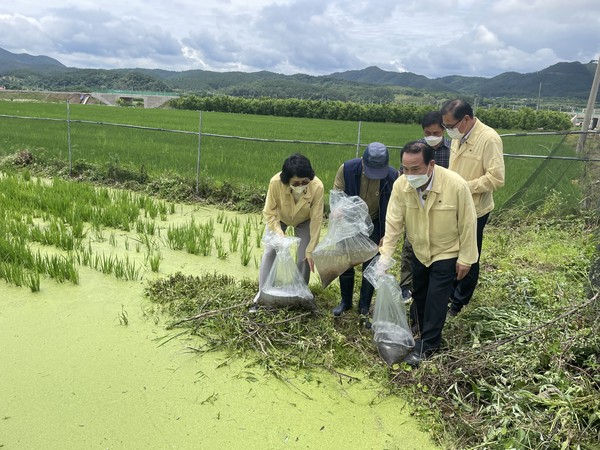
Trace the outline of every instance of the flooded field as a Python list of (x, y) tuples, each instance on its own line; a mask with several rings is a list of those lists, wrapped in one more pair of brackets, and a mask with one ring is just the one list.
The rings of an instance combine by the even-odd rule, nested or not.
[(112, 239), (92, 240), (93, 252), (127, 253), (142, 266), (140, 280), (123, 281), (87, 267), (79, 267), (79, 284), (59, 283), (43, 277), (39, 293), (0, 281), (0, 365), (2, 372), (0, 387), (0, 449), (24, 449), (100, 448), (105, 449), (164, 448), (323, 448), (426, 449), (435, 447), (413, 417), (401, 398), (380, 396), (379, 387), (360, 374), (354, 374), (360, 381), (349, 382), (326, 372), (299, 373), (284, 383), (245, 360), (228, 360), (224, 354), (215, 352), (199, 355), (187, 350), (198, 338), (182, 335), (180, 330), (167, 330), (162, 317), (148, 313), (150, 306), (143, 293), (146, 281), (178, 271), (188, 274), (217, 270), (240, 277), (256, 278), (259, 273), (253, 262), (243, 267), (237, 258), (204, 257), (170, 249), (165, 243), (164, 232), (168, 226), (194, 220), (198, 223), (218, 216), (219, 211), (178, 205), (174, 213), (157, 225), (164, 230), (154, 243), (161, 256), (160, 269), (153, 273), (131, 246), (125, 249), (125, 242), (134, 243), (136, 233), (104, 230), (105, 237), (115, 234)]

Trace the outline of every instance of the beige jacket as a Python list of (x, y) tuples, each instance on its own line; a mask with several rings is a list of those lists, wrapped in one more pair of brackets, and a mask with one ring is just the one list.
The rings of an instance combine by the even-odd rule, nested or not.
[(466, 180), (473, 198), (477, 213), (477, 217), (481, 217), (494, 209), (493, 192), (503, 186), (505, 181), (505, 169), (503, 155), (503, 143), (497, 132), (477, 119), (470, 133), (462, 145), (458, 139), (452, 139), (449, 169), (459, 174)]
[(290, 186), (282, 183), (280, 179), (280, 172), (271, 178), (263, 211), (264, 218), (270, 230), (277, 232), (282, 231), (280, 221), (289, 226), (296, 226), (310, 219), (310, 241), (306, 250), (306, 257), (311, 257), (313, 251), (319, 240), (323, 217), (324, 197), (324, 189), (323, 184), (319, 178), (315, 176), (307, 186), (305, 193), (295, 203)]
[(476, 240), (476, 216), (474, 203), (466, 182), (455, 173), (440, 166), (435, 166), (431, 189), (428, 193), (423, 206), (416, 190), (410, 185), (404, 175), (400, 176), (394, 184), (386, 216), (386, 232), (380, 252), (383, 255), (392, 257), (405, 226), (407, 237), (413, 248), (414, 253), (420, 262), (427, 267), (437, 261), (457, 257), (460, 264), (467, 265), (475, 263), (479, 257)]

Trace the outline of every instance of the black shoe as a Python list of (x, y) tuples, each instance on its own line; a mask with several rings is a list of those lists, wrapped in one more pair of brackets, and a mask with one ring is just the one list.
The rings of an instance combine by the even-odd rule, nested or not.
[(365, 329), (371, 330), (370, 329), (372, 328), (372, 324), (369, 318), (369, 308), (361, 308), (359, 309), (359, 313), (360, 321), (361, 325), (364, 325)]
[(448, 317), (452, 318), (457, 316), (459, 313), (459, 311), (455, 309), (451, 308), (450, 308), (447, 313)]
[(332, 311), (333, 315), (337, 317), (339, 316), (344, 312), (351, 309), (352, 305), (342, 301), (341, 303), (332, 309)]
[(416, 368), (418, 367), (422, 360), (421, 356), (418, 352), (414, 351), (412, 351), (402, 360), (410, 366)]

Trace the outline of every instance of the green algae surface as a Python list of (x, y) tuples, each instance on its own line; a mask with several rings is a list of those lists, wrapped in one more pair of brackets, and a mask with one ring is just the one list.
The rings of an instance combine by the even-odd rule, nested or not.
[[(193, 338), (178, 330), (166, 330), (164, 324), (146, 313), (148, 306), (143, 294), (145, 281), (122, 281), (81, 266), (79, 286), (43, 279), (41, 292), (35, 293), (0, 282), (0, 449), (54, 449), (77, 448), (126, 449), (149, 448), (328, 448), (421, 449), (436, 448), (412, 417), (406, 403), (398, 397), (381, 397), (377, 386), (363, 377), (359, 382), (348, 383), (330, 374), (315, 371), (310, 377), (302, 375), (285, 383), (240, 360), (232, 360), (217, 351), (200, 355), (186, 350)], [(157, 239), (163, 257), (158, 274), (146, 270), (144, 277), (148, 279), (177, 271), (193, 274), (203, 270), (224, 271), (230, 275), (257, 277), (257, 267), (243, 267), (236, 261), (197, 256), (171, 250)], [(214, 210), (181, 207), (180, 212), (169, 218), (168, 223), (217, 216)], [(94, 242), (95, 251), (121, 250), (127, 235), (116, 230), (117, 242)]]

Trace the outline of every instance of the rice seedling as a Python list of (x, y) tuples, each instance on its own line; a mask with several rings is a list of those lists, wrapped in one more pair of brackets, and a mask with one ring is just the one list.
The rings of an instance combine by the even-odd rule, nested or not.
[(143, 218), (138, 218), (136, 222), (135, 223), (136, 232), (140, 234), (143, 234), (145, 230), (145, 225), (143, 220), (141, 219)]
[(153, 220), (149, 220), (145, 222), (145, 227), (146, 233), (153, 236), (154, 234), (155, 236), (156, 226), (156, 222)]
[(240, 226), (240, 221), (237, 217), (229, 221), (229, 231), (230, 235), (229, 248), (231, 253), (237, 252), (239, 244), (238, 240), (239, 236)]
[(207, 223), (199, 226), (198, 244), (199, 252), (204, 256), (208, 256), (211, 254), (212, 246), (212, 241), (214, 234), (214, 223), (211, 218)]
[(113, 232), (112, 231), (109, 237), (109, 244), (114, 247), (118, 246), (117, 245), (117, 242), (115, 233)]
[(224, 210), (220, 210), (217, 215), (216, 222), (219, 224), (223, 224), (223, 222), (225, 218), (225, 212)]
[(171, 203), (170, 206), (170, 212), (171, 214), (175, 214), (176, 210), (176, 208), (175, 203)]
[(94, 268), (105, 274), (112, 274), (114, 271), (115, 263), (116, 263), (115, 259), (112, 255), (108, 255), (104, 254), (96, 255)]
[(146, 202), (145, 209), (145, 213), (147, 213), (148, 214), (150, 218), (154, 219), (158, 216), (159, 210), (155, 203), (155, 202), (150, 199), (149, 198)]
[(118, 279), (126, 279), (126, 269), (125, 262), (115, 257), (113, 266), (112, 267), (112, 274)]
[(228, 217), (225, 216), (222, 222), (222, 228), (224, 233), (228, 233), (230, 229), (230, 223)]
[(226, 259), (227, 255), (227, 253), (225, 249), (222, 237), (218, 236), (219, 237), (215, 237), (214, 242), (215, 240), (215, 248), (217, 252), (217, 257), (222, 260)]
[(251, 259), (253, 246), (250, 243), (250, 229), (247, 234), (245, 232), (242, 238), (242, 243), (240, 251), (240, 261), (243, 266), (247, 266)]
[(124, 305), (121, 305), (121, 310), (118, 315), (118, 319), (120, 324), (126, 326), (127, 326), (129, 322), (128, 315), (127, 311), (124, 309)]
[(36, 272), (29, 272), (27, 275), (27, 281), (28, 285), (30, 288), (31, 292), (35, 293), (40, 291), (40, 274)]
[(71, 221), (71, 226), (72, 234), (75, 239), (83, 239), (85, 236), (84, 228), (84, 224), (83, 220), (79, 219), (75, 220), (75, 219)]
[(155, 273), (159, 271), (160, 263), (160, 262), (162, 258), (160, 252), (154, 252), (150, 254), (148, 254), (147, 258), (150, 265), (151, 271)]
[(160, 215), (160, 219), (163, 221), (166, 221), (167, 219), (167, 214), (168, 210), (167, 209), (167, 204), (164, 202), (160, 201), (159, 203), (158, 201), (158, 210)]
[(263, 235), (264, 235), (265, 227), (263, 224), (262, 220), (255, 216), (250, 219), (251, 221), (254, 232), (256, 248), (260, 248), (261, 247)]
[(129, 237), (127, 236), (125, 236), (124, 245), (125, 249), (128, 250), (129, 250), (130, 245), (129, 242)]

